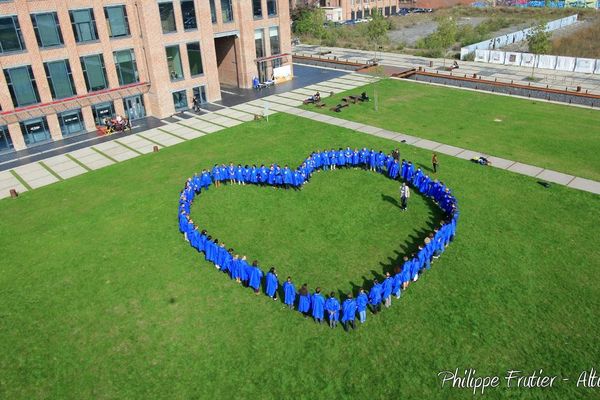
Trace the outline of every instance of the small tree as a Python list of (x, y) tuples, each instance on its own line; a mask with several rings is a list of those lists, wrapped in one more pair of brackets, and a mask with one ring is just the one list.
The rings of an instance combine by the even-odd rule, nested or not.
[(372, 19), (368, 22), (367, 27), (367, 37), (370, 43), (376, 48), (380, 46), (385, 42), (387, 37), (386, 35), (389, 28), (389, 23), (382, 14), (378, 8), (374, 8), (371, 15)]
[[(546, 24), (540, 23), (529, 32), (527, 36), (527, 39), (529, 51), (535, 55), (546, 54), (550, 52), (551, 48), (551, 43), (550, 41), (551, 33), (546, 30)], [(532, 72), (531, 79), (534, 79), (535, 59), (532, 66)]]

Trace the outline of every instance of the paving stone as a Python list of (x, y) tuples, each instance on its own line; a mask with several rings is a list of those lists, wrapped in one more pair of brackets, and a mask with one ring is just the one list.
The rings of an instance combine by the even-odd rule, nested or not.
[(468, 150), (463, 150), (463, 151), (457, 154), (456, 153), (456, 157), (467, 160), (470, 160), (476, 157), (479, 157), (483, 154), (474, 151)]
[(85, 148), (69, 153), (69, 154), (78, 161), (87, 167), (94, 170), (113, 164), (115, 163), (106, 157), (98, 153), (90, 148)]
[(153, 152), (154, 146), (159, 146), (157, 147), (162, 148), (162, 146), (155, 144), (140, 136), (136, 135), (131, 135), (118, 140), (120, 142), (130, 147), (143, 154), (147, 154)]
[(47, 170), (43, 166), (36, 162), (25, 165), (17, 167), (13, 169), (27, 184), (33, 188), (44, 186), (50, 183), (56, 182), (59, 180)]
[(0, 174), (0, 199), (5, 198), (10, 196), (10, 190), (15, 189), (19, 193), (27, 192), (27, 188), (21, 184), (21, 182), (9, 171), (2, 171)]
[(78, 175), (82, 174), (87, 172), (87, 170), (69, 158), (65, 155), (61, 155), (45, 159), (42, 162), (55, 173), (63, 179), (66, 179)]
[(575, 178), (574, 176), (546, 169), (536, 176), (536, 178), (546, 181), (557, 183), (562, 185), (566, 185)]
[(417, 142), (422, 139), (416, 137), (404, 134), (400, 134), (394, 138), (392, 139), (394, 140), (403, 143), (409, 144), (411, 145)]
[(464, 150), (464, 149), (450, 145), (442, 144), (442, 145), (434, 149), (436, 150), (434, 151), (444, 154), (455, 156), (460, 153), (466, 150)]
[(490, 156), (486, 158), (490, 161), (491, 161), (493, 167), (494, 167), (502, 169), (507, 169), (516, 162), (509, 160), (493, 156)]
[(516, 162), (508, 168), (509, 171), (516, 172), (521, 174), (530, 176), (534, 177), (541, 173), (543, 170), (543, 168), (538, 167), (517, 162)]
[(381, 128), (375, 127), (367, 125), (364, 125), (354, 130), (361, 132), (369, 134), (374, 134), (378, 132), (384, 130)]
[(596, 194), (600, 194), (600, 182), (595, 181), (583, 178), (577, 177), (571, 181), (567, 186), (573, 188), (591, 192)]
[(59, 181), (59, 179), (54, 176), (50, 174), (46, 175), (48, 176), (40, 177), (38, 178), (33, 180), (29, 180), (25, 179), (27, 183), (32, 189), (36, 189), (45, 186)]

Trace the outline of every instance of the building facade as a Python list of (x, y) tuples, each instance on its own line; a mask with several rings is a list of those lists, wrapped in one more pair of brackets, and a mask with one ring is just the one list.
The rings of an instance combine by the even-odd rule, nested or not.
[[(332, 8), (336, 8), (341, 9), (341, 11), (335, 10), (336, 14), (341, 12), (341, 20), (345, 21), (350, 20), (361, 19), (370, 17), (373, 10), (377, 8), (385, 16), (395, 15), (402, 6), (398, 4), (407, 4), (402, 2), (399, 0), (294, 0), (290, 0), (290, 6), (293, 7), (300, 5), (309, 4), (331, 9)], [(337, 20), (337, 18), (328, 18), (333, 20)]]
[(195, 95), (203, 102), (221, 100), (221, 86), (249, 88), (255, 75), (265, 80), (272, 76), (275, 68), (291, 66), (289, 0), (46, 0), (0, 0), (0, 138), (0, 152), (18, 150), (94, 130), (107, 116), (124, 115), (133, 120), (149, 115), (164, 118), (191, 106), (191, 100)]

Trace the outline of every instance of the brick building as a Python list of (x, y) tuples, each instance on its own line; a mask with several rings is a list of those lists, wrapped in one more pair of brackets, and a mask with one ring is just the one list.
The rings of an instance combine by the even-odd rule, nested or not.
[(221, 85), (250, 88), (253, 76), (260, 76), (264, 80), (272, 75), (274, 68), (291, 65), (289, 2), (284, 0), (0, 0), (0, 138), (0, 152), (23, 149), (41, 143), (95, 130), (105, 117), (124, 114), (134, 120), (148, 115), (164, 118), (188, 107), (194, 94), (203, 101), (215, 101), (221, 98)]
[(293, 6), (304, 4), (315, 4), (321, 7), (332, 8), (341, 8), (342, 16), (342, 20), (350, 20), (366, 18), (370, 16), (373, 9), (377, 8), (386, 16), (395, 15), (403, 3), (399, 0), (295, 0), (290, 0), (290, 5)]

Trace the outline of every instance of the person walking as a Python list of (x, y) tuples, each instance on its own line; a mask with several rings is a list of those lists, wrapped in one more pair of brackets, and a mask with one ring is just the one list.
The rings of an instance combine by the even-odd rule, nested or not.
[(437, 154), (435, 153), (434, 152), (432, 158), (432, 162), (433, 172), (435, 173), (437, 172), (437, 168), (439, 164), (438, 161)]
[(407, 205), (408, 199), (410, 196), (410, 190), (408, 186), (404, 181), (400, 189), (401, 206), (401, 210), (404, 211), (407, 209)]

